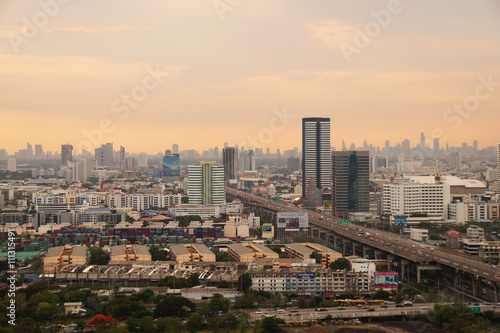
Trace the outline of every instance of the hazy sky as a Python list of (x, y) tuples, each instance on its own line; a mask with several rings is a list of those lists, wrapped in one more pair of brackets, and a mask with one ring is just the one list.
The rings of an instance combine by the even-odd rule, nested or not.
[(1, 0), (0, 6), (0, 147), (11, 153), (30, 144), (43, 144), (45, 150), (57, 150), (67, 141), (77, 149), (94, 147), (84, 132), (90, 133), (95, 143), (113, 142), (116, 147), (125, 146), (127, 151), (155, 153), (178, 143), (181, 149), (204, 150), (224, 143), (286, 149), (301, 146), (301, 118), (309, 116), (331, 117), (332, 122), (332, 145), (340, 148), (342, 139), (360, 146), (364, 140), (381, 147), (388, 138), (394, 144), (408, 137), (415, 145), (424, 131), (430, 145), (432, 136), (439, 136), (442, 144), (458, 145), (478, 138), (480, 148), (500, 142), (500, 2), (496, 0), (343, 1), (263, 0), (160, 0), (156, 1), (92, 0), (49, 0), (33, 1)]

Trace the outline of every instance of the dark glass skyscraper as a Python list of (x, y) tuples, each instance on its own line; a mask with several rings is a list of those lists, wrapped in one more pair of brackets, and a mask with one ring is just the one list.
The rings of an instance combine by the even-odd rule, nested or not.
[(224, 147), (223, 150), (223, 158), (224, 174), (224, 178), (225, 184), (228, 184), (230, 179), (237, 179), (238, 175), (238, 149), (234, 147)]
[(303, 187), (303, 201), (308, 200), (307, 194), (311, 188), (330, 188), (331, 184), (331, 156), (330, 133), (330, 118), (302, 118), (302, 165)]
[(345, 216), (345, 212), (360, 212), (369, 211), (369, 190), (370, 186), (369, 179), (369, 151), (334, 151), (332, 154), (332, 205), (333, 213), (338, 216)]

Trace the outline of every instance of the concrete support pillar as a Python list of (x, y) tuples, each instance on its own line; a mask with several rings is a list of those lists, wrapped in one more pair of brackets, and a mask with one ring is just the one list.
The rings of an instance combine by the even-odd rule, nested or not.
[(419, 267), (417, 265), (417, 283), (420, 283), (421, 282), (420, 277), (420, 275), (421, 271)]
[(493, 282), (494, 296), (494, 300), (495, 304), (498, 304), (498, 289), (497, 282)]
[(347, 253), (347, 241), (344, 237), (344, 239), (342, 239), (343, 253), (345, 256)]

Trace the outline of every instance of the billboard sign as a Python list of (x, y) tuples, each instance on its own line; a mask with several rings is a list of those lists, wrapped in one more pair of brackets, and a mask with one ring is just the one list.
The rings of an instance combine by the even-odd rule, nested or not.
[(325, 200), (324, 199), (323, 204), (324, 209), (330, 209), (331, 207), (331, 201), (329, 200)]
[(315, 275), (314, 271), (313, 273), (308, 272), (306, 273), (297, 273), (297, 279), (315, 279)]
[(277, 219), (278, 217), (277, 227), (280, 228), (296, 229), (301, 228), (308, 228), (308, 212), (278, 212)]
[(262, 229), (263, 236), (264, 235), (271, 235), (272, 233), (272, 226), (273, 228), (272, 224), (263, 224)]
[(164, 156), (163, 159), (163, 176), (166, 177), (178, 177), (180, 174), (179, 156)]
[(458, 237), (460, 236), (460, 232), (459, 232), (455, 230), (451, 230), (447, 232), (447, 236), (450, 237)]
[(398, 226), (407, 226), (407, 216), (405, 215), (395, 215), (394, 217), (395, 221), (395, 225)]
[(375, 288), (397, 288), (399, 284), (398, 281), (398, 273), (396, 272), (375, 272), (374, 275), (374, 284)]

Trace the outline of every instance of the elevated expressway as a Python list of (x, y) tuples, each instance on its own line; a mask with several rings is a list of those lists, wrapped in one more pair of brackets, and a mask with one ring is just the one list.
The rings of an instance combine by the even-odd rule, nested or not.
[(483, 262), (479, 259), (454, 251), (414, 241), (391, 233), (351, 224), (338, 224), (339, 218), (334, 216), (320, 213), (298, 207), (290, 203), (269, 203), (268, 199), (226, 187), (226, 195), (234, 199), (238, 199), (247, 206), (272, 217), (278, 212), (308, 212), (309, 228), (309, 236), (323, 239), (335, 248), (341, 248), (344, 254), (350, 249), (352, 253), (356, 254), (356, 248), (362, 247), (362, 255), (366, 257), (367, 251), (373, 250), (376, 259), (386, 257), (391, 271), (391, 262), (401, 266), (402, 277), (406, 277), (412, 269), (416, 272), (418, 283), (422, 271), (439, 271), (444, 270), (451, 273), (451, 277), (456, 288), (459, 289), (463, 282), (463, 273), (468, 273), (473, 277), (468, 280), (472, 283), (472, 296), (481, 297), (481, 280), (487, 281), (493, 290), (489, 291), (491, 300), (498, 304), (498, 283), (500, 283), (500, 274), (495, 266)]

